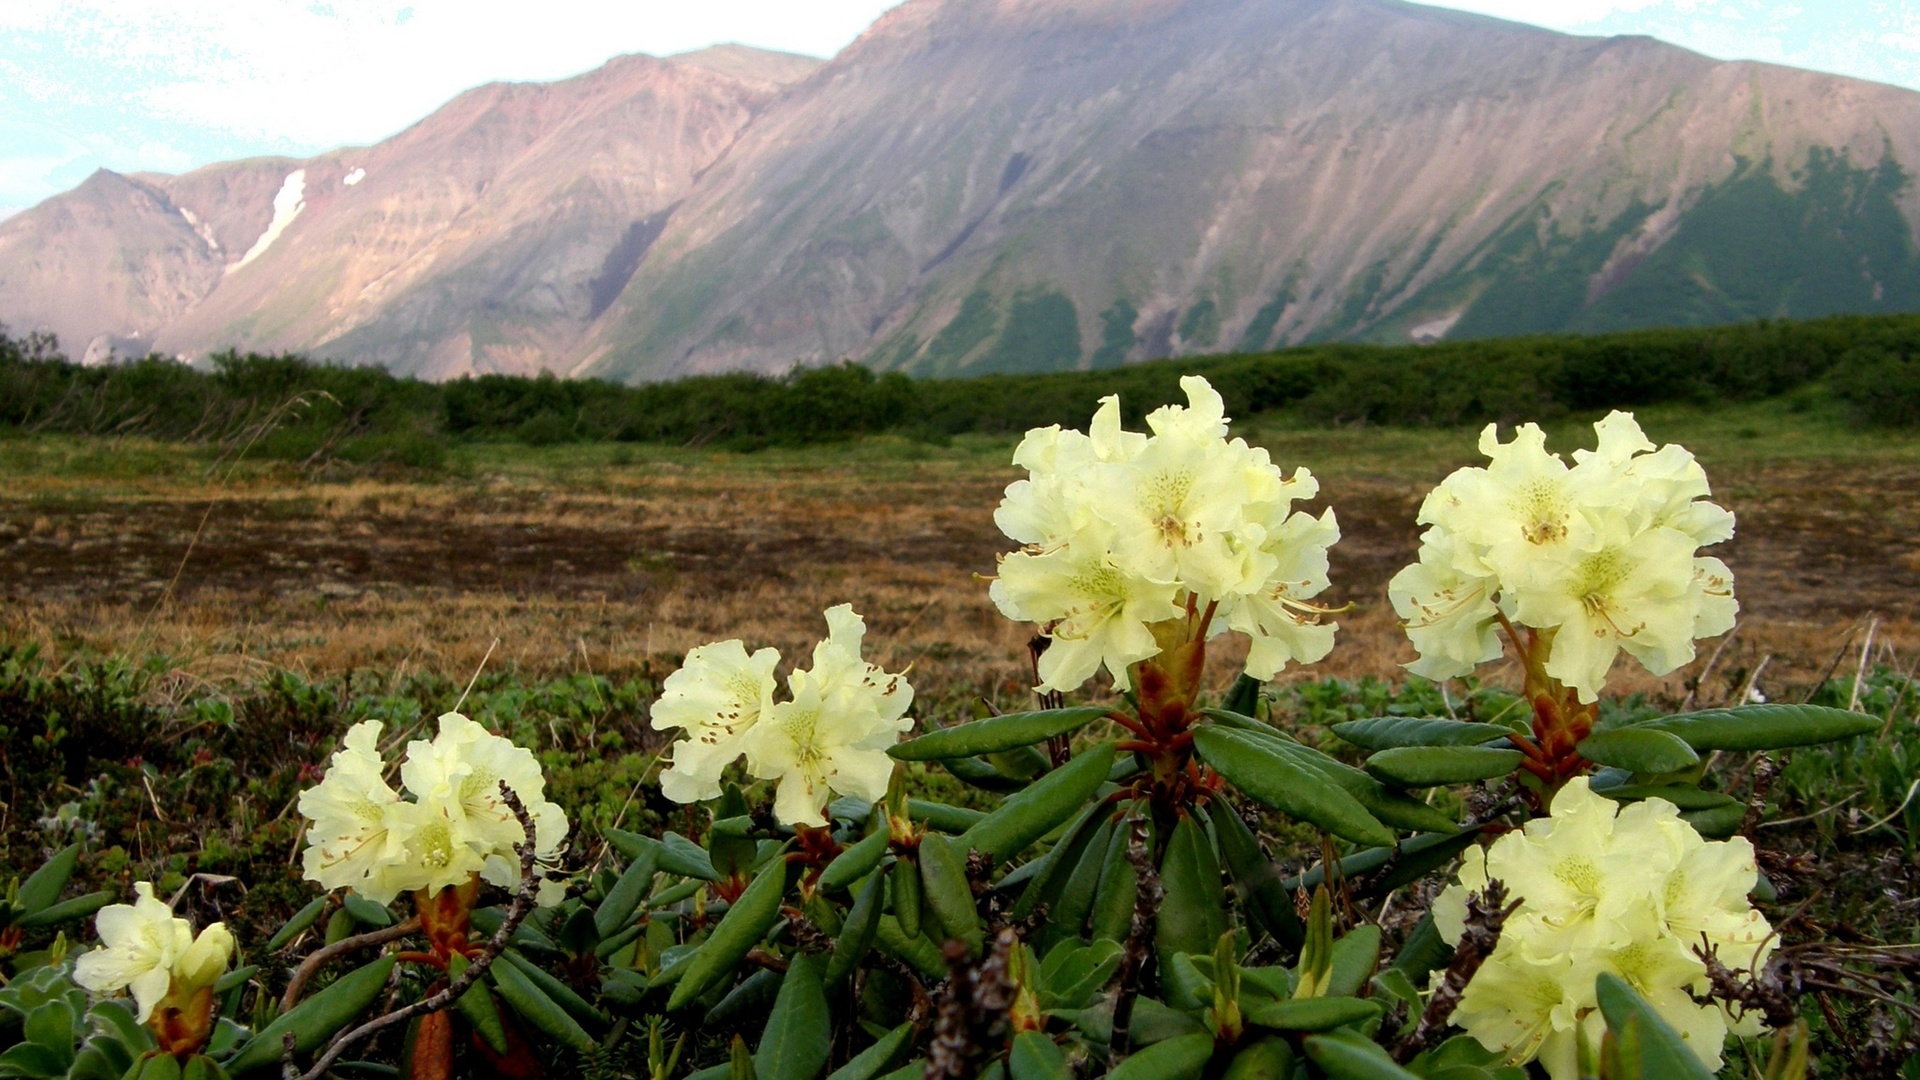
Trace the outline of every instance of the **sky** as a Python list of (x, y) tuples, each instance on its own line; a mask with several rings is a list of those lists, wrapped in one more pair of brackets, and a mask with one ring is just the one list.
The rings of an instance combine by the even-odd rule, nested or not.
[[(495, 79), (552, 80), (590, 70), (618, 53), (666, 55), (728, 41), (825, 57), (844, 46), (896, 0), (378, 0), (0, 0), (0, 218), (69, 188), (95, 170), (179, 172), (215, 161), (271, 154), (306, 156), (337, 146), (375, 142), (412, 124), (464, 89)], [(1445, 0), (1444, 5), (1582, 34), (1646, 34), (1723, 59), (1759, 59), (1920, 88), (1920, 0)]]

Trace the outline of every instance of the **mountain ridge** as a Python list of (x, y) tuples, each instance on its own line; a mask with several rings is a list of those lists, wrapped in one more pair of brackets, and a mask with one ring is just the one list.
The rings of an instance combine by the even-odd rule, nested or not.
[[(1920, 160), (1920, 94), (1763, 63), (1718, 61), (1644, 37), (1588, 38), (1393, 0), (906, 0), (827, 63), (727, 46), (673, 58), (623, 57), (568, 81), (476, 87), (392, 139), (307, 160), (224, 164), (176, 178), (130, 178), (194, 214), (211, 234), (130, 188), (81, 189), (0, 223), (0, 316), (20, 327), (61, 304), (112, 315), (160, 350), (293, 349), (430, 376), (545, 370), (626, 380), (841, 360), (931, 375), (1104, 366), (1154, 357), (1327, 340), (1397, 341), (1920, 308), (1919, 193), (1906, 171)], [(229, 274), (239, 236), (260, 235), (302, 165), (299, 211), (257, 260)], [(60, 212), (74, 218), (57, 243), (31, 243)], [(84, 267), (116, 255), (126, 270), (85, 280)]]

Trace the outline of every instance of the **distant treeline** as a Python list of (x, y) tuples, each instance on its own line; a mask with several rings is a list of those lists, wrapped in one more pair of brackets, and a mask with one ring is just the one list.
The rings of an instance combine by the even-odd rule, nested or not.
[(233, 445), (284, 459), (433, 463), (451, 440), (517, 440), (534, 446), (574, 441), (633, 441), (746, 449), (812, 443), (880, 431), (934, 439), (966, 432), (1011, 433), (1046, 424), (1081, 425), (1098, 397), (1118, 392), (1129, 420), (1180, 396), (1177, 379), (1192, 372), (1207, 376), (1240, 419), (1279, 409), (1325, 425), (1459, 425), (1678, 400), (1737, 401), (1767, 398), (1821, 382), (1868, 425), (1920, 425), (1920, 315), (1837, 317), (1805, 322), (1774, 321), (1722, 327), (1448, 342), (1424, 346), (1314, 345), (1267, 353), (1176, 359), (1096, 371), (921, 381), (848, 364), (796, 370), (784, 376), (719, 375), (645, 385), (488, 375), (435, 384), (394, 377), (382, 369), (317, 364), (294, 356), (222, 355), (205, 371), (160, 358), (96, 367), (73, 365), (46, 337), (11, 338), (0, 327), (0, 428), (101, 435), (119, 433)]

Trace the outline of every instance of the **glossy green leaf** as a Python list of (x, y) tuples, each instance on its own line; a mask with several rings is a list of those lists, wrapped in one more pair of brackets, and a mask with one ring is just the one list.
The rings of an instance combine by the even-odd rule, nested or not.
[(825, 981), (828, 986), (836, 985), (849, 976), (872, 945), (883, 910), (885, 881), (883, 873), (874, 873), (859, 887), (852, 905), (845, 916), (826, 971)]
[(1213, 1034), (1206, 1032), (1195, 1035), (1185, 1035), (1154, 1044), (1128, 1058), (1107, 1075), (1107, 1080), (1197, 1080), (1213, 1056)]
[(1069, 733), (1105, 716), (1109, 710), (1103, 706), (1083, 706), (1071, 708), (1008, 714), (956, 725), (928, 733), (889, 748), (888, 753), (899, 761), (923, 761), (987, 754), (1040, 743), (1055, 736)]
[(1067, 764), (1047, 774), (1028, 788), (1007, 798), (1000, 807), (967, 829), (959, 838), (960, 849), (978, 849), (997, 862), (1011, 858), (1081, 810), (1104, 781), (1113, 762), (1114, 748), (1110, 742), (1086, 750)]
[(50, 1049), (60, 1061), (60, 1073), (71, 1064), (75, 1051), (75, 1039), (74, 1024), (76, 1016), (73, 1006), (63, 998), (56, 998), (45, 1002), (32, 1009), (25, 1018), (21, 1031), (26, 1041)]
[(903, 932), (898, 920), (889, 915), (883, 915), (879, 921), (875, 939), (878, 946), (890, 955), (909, 964), (925, 977), (936, 980), (945, 978), (950, 974), (944, 958), (937, 947), (923, 936), (909, 936)]
[(1283, 1037), (1271, 1036), (1242, 1041), (1226, 1071), (1221, 1080), (1289, 1080), (1295, 1072), (1295, 1056), (1290, 1045)]
[(658, 863), (658, 848), (651, 848), (634, 858), (594, 911), (593, 920), (597, 935), (603, 939), (613, 935), (626, 926), (651, 889)]
[(1713, 1080), (1714, 1074), (1686, 1044), (1679, 1034), (1620, 977), (1611, 973), (1601, 973), (1596, 984), (1596, 997), (1612, 1036), (1625, 1044), (1622, 1064), (1639, 1070), (1638, 1075), (1663, 1080)]
[(701, 945), (676, 985), (667, 1005), (669, 1011), (678, 1010), (702, 995), (721, 979), (731, 974), (750, 950), (760, 942), (779, 920), (781, 900), (785, 892), (788, 866), (783, 859), (775, 859), (762, 868), (738, 899), (727, 911), (706, 942)]
[(1778, 749), (1823, 743), (1879, 731), (1884, 720), (1870, 715), (1811, 705), (1765, 704), (1700, 711), (1661, 718), (1633, 725), (1633, 729), (1662, 731), (1677, 735), (1696, 751), (1720, 750), (1744, 752)]
[(382, 929), (394, 924), (395, 920), (391, 911), (384, 905), (375, 903), (348, 891), (342, 898), (343, 909), (357, 922), (372, 929)]
[(1740, 806), (1744, 809), (1746, 804), (1722, 792), (1710, 791), (1682, 783), (1658, 785), (1628, 785), (1604, 789), (1596, 789), (1596, 793), (1621, 802), (1661, 799), (1672, 803), (1681, 810), (1709, 810), (1729, 806)]
[(1636, 773), (1669, 773), (1692, 767), (1700, 762), (1697, 752), (1678, 736), (1665, 731), (1643, 726), (1619, 728), (1595, 731), (1577, 745), (1576, 751), (1590, 762)]
[(511, 965), (527, 977), (549, 997), (581, 1021), (605, 1027), (611, 1023), (611, 1019), (602, 1011), (588, 1002), (570, 986), (512, 948), (501, 954), (500, 961)]
[(597, 1044), (573, 1016), (514, 964), (497, 961), (489, 970), (501, 998), (521, 1017), (546, 1034), (566, 1045), (583, 1052), (591, 1051)]
[(933, 829), (950, 834), (962, 834), (988, 816), (981, 811), (947, 805), (927, 800), (908, 799), (908, 816), (911, 821), (922, 823)]
[(778, 993), (783, 974), (767, 967), (750, 972), (729, 990), (706, 1013), (702, 1020), (703, 1028), (724, 1029), (740, 1026), (760, 1028)]
[(1265, 741), (1215, 724), (1194, 729), (1194, 746), (1203, 760), (1247, 795), (1300, 821), (1349, 840), (1373, 845), (1392, 845), (1395, 835), (1362, 806), (1354, 797), (1313, 770), (1270, 747)]
[(820, 960), (797, 952), (789, 956), (789, 966), (781, 980), (779, 992), (754, 1055), (755, 1073), (761, 1080), (813, 1080), (823, 1071), (830, 1053), (833, 1026), (822, 984)]
[(1333, 733), (1348, 742), (1368, 750), (1376, 751), (1400, 747), (1465, 746), (1479, 745), (1508, 737), (1512, 732), (1498, 725), (1433, 718), (1382, 717), (1343, 722), (1332, 726)]
[(1213, 826), (1216, 841), (1243, 907), (1266, 932), (1289, 947), (1297, 948), (1303, 939), (1304, 929), (1298, 917), (1292, 898), (1282, 884), (1272, 861), (1268, 859), (1238, 811), (1225, 799), (1209, 799), (1205, 807)]
[(46, 906), (15, 921), (16, 926), (28, 929), (56, 925), (63, 922), (81, 919), (93, 914), (113, 901), (113, 893), (104, 890), (90, 893)]
[(977, 757), (940, 758), (938, 764), (947, 772), (968, 785), (997, 794), (1008, 794), (1024, 787), (1031, 781), (1005, 774), (988, 761)]
[(1680, 817), (1704, 837), (1718, 839), (1729, 837), (1738, 832), (1746, 820), (1748, 809), (1744, 804), (1735, 804), (1701, 810), (1683, 812)]
[[(1093, 939), (1123, 942), (1129, 937), (1139, 898), (1138, 876), (1129, 857), (1132, 835), (1131, 823), (1124, 819), (1115, 826), (1110, 838), (1090, 918), (1090, 933)], [(1151, 850), (1150, 838), (1146, 849)]]
[(1423, 802), (1391, 788), (1365, 772), (1334, 759), (1325, 753), (1290, 740), (1269, 736), (1266, 743), (1269, 748), (1307, 767), (1349, 793), (1378, 820), (1391, 827), (1413, 832), (1455, 832), (1458, 826), (1451, 818)]
[(1155, 949), (1163, 956), (1178, 952), (1207, 954), (1228, 928), (1220, 868), (1211, 843), (1195, 817), (1181, 816), (1168, 837), (1159, 872), (1164, 894), (1155, 925)]
[(668, 873), (708, 881), (720, 881), (720, 872), (713, 864), (713, 856), (704, 848), (678, 833), (669, 833), (660, 838), (659, 868)]
[(1448, 747), (1403, 747), (1376, 752), (1364, 763), (1367, 771), (1395, 785), (1406, 787), (1423, 787), (1479, 781), (1508, 775), (1518, 768), (1524, 757), (1519, 751), (1475, 746)]
[(1210, 1033), (1208, 1026), (1191, 1012), (1173, 1008), (1151, 997), (1142, 995), (1136, 998), (1129, 1020), (1127, 1035), (1129, 1042), (1137, 1048), (1197, 1033)]
[(966, 861), (955, 841), (934, 832), (922, 837), (918, 860), (923, 888), (922, 893), (926, 907), (932, 914), (945, 939), (960, 940), (966, 944), (970, 954), (977, 955), (983, 945), (984, 932), (966, 871)]
[(1331, 957), (1331, 967), (1327, 990), (1328, 996), (1350, 996), (1357, 995), (1377, 969), (1383, 934), (1376, 924), (1360, 924), (1333, 943)]
[(1344, 1037), (1340, 1034), (1309, 1035), (1302, 1043), (1308, 1058), (1322, 1069), (1331, 1080), (1420, 1080), (1414, 1074), (1395, 1063), (1385, 1050), (1361, 1036)]
[(1097, 808), (1093, 825), (1072, 866), (1066, 870), (1066, 876), (1056, 901), (1052, 903), (1047, 929), (1077, 938), (1085, 928), (1094, 904), (1100, 878), (1104, 870), (1107, 852), (1116, 827), (1107, 808)]
[(1015, 1037), (1009, 1059), (1009, 1072), (1012, 1080), (1073, 1080), (1074, 1073), (1065, 1055), (1054, 1041), (1040, 1032), (1024, 1031)]
[[(1418, 879), (1446, 864), (1456, 855), (1475, 842), (1479, 832), (1470, 830), (1461, 832), (1427, 833), (1405, 839), (1395, 848), (1369, 848), (1358, 851), (1340, 860), (1338, 878), (1356, 882), (1357, 895), (1380, 895)], [(1282, 880), (1283, 889), (1290, 891), (1304, 886), (1310, 889), (1326, 881), (1325, 867), (1316, 867), (1304, 874)]]
[(1221, 705), (1223, 711), (1251, 717), (1255, 716), (1259, 705), (1260, 691), (1264, 684), (1262, 680), (1253, 677), (1243, 672), (1236, 679), (1223, 699)]
[(819, 885), (822, 889), (834, 891), (844, 890), (868, 874), (879, 865), (888, 850), (891, 836), (883, 813), (879, 825), (873, 833), (841, 850), (820, 874)]
[(909, 1022), (898, 1026), (829, 1075), (826, 1080), (875, 1080), (883, 1075), (909, 1046), (915, 1033), (915, 1025)]
[(1332, 996), (1294, 999), (1256, 1006), (1247, 1010), (1244, 1015), (1247, 1023), (1276, 1030), (1315, 1032), (1364, 1021), (1379, 1015), (1381, 1007), (1373, 1001), (1344, 996)]
[(1445, 966), (1451, 958), (1452, 949), (1440, 934), (1430, 912), (1422, 915), (1395, 956), (1391, 966), (1408, 974), (1417, 982), (1424, 983), (1426, 974)]
[(1031, 915), (1043, 902), (1053, 909), (1073, 868), (1096, 828), (1095, 817), (1105, 808), (1097, 804), (1085, 808), (1068, 826), (1059, 839), (1043, 854), (1002, 879), (995, 885), (996, 889), (1011, 888), (1018, 874), (1027, 873), (1026, 882), (1012, 910), (1012, 918), (1022, 919)]
[(29, 915), (39, 912), (55, 903), (66, 886), (76, 866), (81, 846), (76, 843), (63, 848), (37, 869), (19, 886), (15, 899), (17, 907)]
[(304, 906), (285, 924), (272, 937), (266, 945), (266, 951), (270, 953), (278, 952), (299, 935), (314, 925), (325, 911), (328, 900), (327, 894), (314, 899)]
[(922, 917), (925, 908), (923, 879), (919, 874), (917, 852), (912, 855), (903, 855), (896, 859), (888, 878), (891, 895), (890, 911), (900, 924), (903, 934), (910, 938), (919, 937), (923, 932)]
[(277, 1072), (282, 1054), (282, 1036), (290, 1032), (294, 1034), (296, 1052), (307, 1053), (345, 1028), (375, 1003), (385, 991), (387, 980), (398, 960), (390, 954), (344, 975), (270, 1023), (243, 1046), (225, 1066), (229, 1073), (237, 1075), (252, 1069), (271, 1067)]
[[(478, 1032), (494, 1053), (503, 1055), (508, 1052), (508, 1043), (504, 1026), (500, 1018), (486, 979), (482, 977), (469, 986), (453, 1004), (474, 1030)], [(459, 978), (471, 964), (466, 957), (456, 953), (449, 959), (447, 972), (450, 980)]]

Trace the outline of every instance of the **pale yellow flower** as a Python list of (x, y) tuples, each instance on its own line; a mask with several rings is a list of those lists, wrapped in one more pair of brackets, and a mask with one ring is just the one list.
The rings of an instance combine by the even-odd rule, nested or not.
[(222, 923), (211, 924), (196, 938), (188, 920), (176, 917), (168, 906), (154, 896), (151, 883), (137, 882), (135, 903), (109, 905), (100, 911), (94, 922), (103, 947), (86, 952), (76, 960), (73, 978), (77, 984), (98, 994), (127, 989), (135, 998), (138, 1020), (145, 1023), (160, 1002), (175, 992), (188, 992), (213, 983), (226, 971), (233, 952), (234, 940)]

